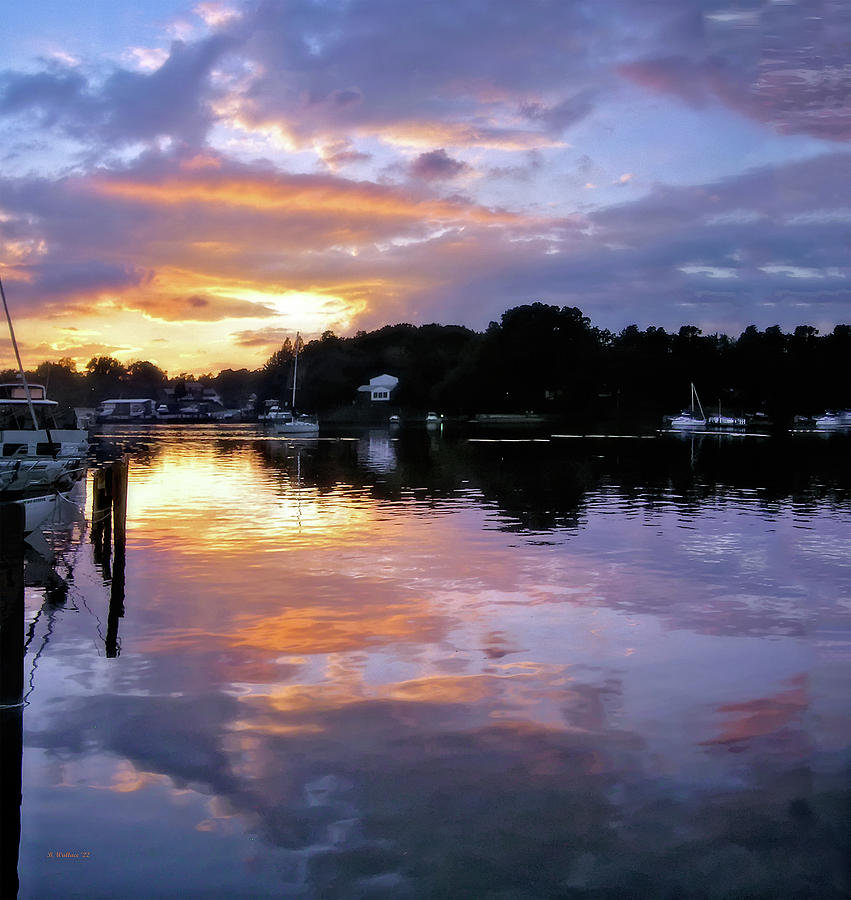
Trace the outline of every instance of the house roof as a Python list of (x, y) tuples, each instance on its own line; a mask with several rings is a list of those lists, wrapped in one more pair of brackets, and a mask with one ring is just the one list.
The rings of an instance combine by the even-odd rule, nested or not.
[(381, 374), (370, 379), (369, 384), (358, 386), (358, 391), (386, 390), (391, 391), (398, 385), (399, 381), (397, 377), (387, 374)]

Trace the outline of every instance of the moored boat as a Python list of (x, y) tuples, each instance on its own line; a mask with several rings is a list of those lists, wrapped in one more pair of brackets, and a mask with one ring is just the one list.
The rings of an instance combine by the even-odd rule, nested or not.
[(296, 414), (296, 396), (298, 373), (298, 359), (301, 340), (297, 332), (295, 347), (291, 411), (283, 410), (278, 406), (273, 406), (266, 415), (265, 419), (272, 427), (273, 432), (280, 435), (308, 437), (318, 435), (320, 428), (317, 417), (305, 414)]
[(747, 418), (743, 417), (729, 416), (722, 413), (720, 401), (719, 401), (717, 414), (710, 415), (707, 419), (708, 425), (715, 427), (722, 427), (726, 428), (733, 427), (745, 427), (748, 423)]
[(23, 496), (17, 499), (1, 501), (4, 506), (14, 504), (18, 505), (23, 509), (24, 517), (24, 525), (23, 532), (25, 536), (37, 530), (49, 517), (55, 513), (62, 498), (57, 492), (38, 494), (30, 496)]
[(56, 401), (47, 399), (43, 385), (0, 384), (0, 492), (51, 488), (66, 489), (83, 474), (88, 448), (88, 432), (81, 429), (57, 428), (51, 420), (58, 405)]
[(88, 447), (88, 432), (82, 429), (58, 427), (55, 419), (58, 403), (47, 398), (45, 386), (27, 383), (3, 287), (0, 280), (0, 293), (19, 370), (19, 382), (0, 384), (0, 495), (10, 492), (49, 489), (66, 489), (83, 475)]
[(847, 410), (830, 411), (826, 411), (824, 415), (820, 416), (815, 419), (815, 426), (820, 429), (846, 429), (851, 428), (851, 410)]
[(306, 415), (289, 415), (288, 418), (280, 418), (272, 421), (272, 430), (275, 434), (284, 435), (307, 436), (318, 435), (320, 426), (318, 420), (314, 417)]
[(690, 408), (682, 411), (679, 415), (672, 417), (670, 421), (670, 428), (678, 430), (706, 427), (707, 421), (693, 382), (690, 386), (691, 390), (691, 395)]
[(96, 413), (96, 419), (98, 423), (105, 424), (111, 423), (142, 422), (154, 421), (158, 418), (159, 412), (156, 401), (148, 398), (133, 398), (129, 399), (120, 398), (116, 399), (109, 399), (102, 401)]

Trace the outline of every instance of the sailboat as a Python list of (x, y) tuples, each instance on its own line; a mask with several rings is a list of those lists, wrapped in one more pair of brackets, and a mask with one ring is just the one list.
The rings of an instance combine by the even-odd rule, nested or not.
[(733, 417), (722, 414), (721, 403), (719, 399), (717, 414), (713, 414), (708, 417), (708, 424), (717, 427), (743, 427), (747, 425), (747, 419), (744, 417)]
[(309, 437), (319, 435), (319, 423), (316, 417), (303, 414), (296, 415), (296, 399), (298, 368), (298, 359), (301, 340), (298, 332), (295, 347), (291, 409), (291, 413), (272, 420), (272, 427), (275, 434), (291, 436)]
[(670, 424), (672, 429), (687, 429), (705, 427), (707, 423), (700, 401), (693, 383), (690, 384), (691, 392), (690, 408), (681, 412), (680, 414), (672, 418)]
[(87, 431), (75, 428), (57, 428), (54, 416), (58, 403), (47, 398), (45, 386), (29, 383), (23, 367), (3, 286), (0, 279), (0, 293), (19, 370), (17, 383), (0, 384), (0, 495), (7, 500), (12, 493), (67, 489), (84, 474), (89, 443)]

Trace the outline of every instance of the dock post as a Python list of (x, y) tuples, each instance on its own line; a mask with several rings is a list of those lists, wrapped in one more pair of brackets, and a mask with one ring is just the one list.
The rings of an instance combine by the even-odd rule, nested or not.
[(4, 836), (0, 843), (0, 897), (16, 897), (19, 889), (18, 870), (21, 818), (24, 662), (24, 509), (19, 503), (2, 503), (0, 507), (0, 819), (4, 824)]
[(126, 529), (127, 493), (129, 464), (128, 459), (126, 455), (112, 465), (111, 477), (114, 551), (116, 557), (119, 553), (123, 556), (125, 551)]
[(96, 564), (101, 565), (104, 557), (105, 551), (108, 552), (108, 540), (104, 541), (108, 535), (108, 531), (110, 511), (110, 482), (108, 470), (104, 468), (98, 468), (93, 474), (92, 523), (91, 540), (94, 545), (94, 558)]
[(105, 644), (106, 656), (111, 659), (119, 656), (120, 646), (118, 639), (118, 620), (124, 616), (127, 487), (128, 477), (128, 458), (125, 456), (112, 464), (109, 474), (109, 479), (112, 509), (112, 528), (113, 562), (110, 589), (110, 597)]

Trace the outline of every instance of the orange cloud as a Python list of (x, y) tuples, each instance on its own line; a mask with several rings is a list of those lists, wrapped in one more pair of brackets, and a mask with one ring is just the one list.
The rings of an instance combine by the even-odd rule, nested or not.
[(153, 206), (177, 206), (195, 203), (221, 207), (249, 208), (255, 211), (343, 214), (349, 218), (358, 216), (441, 220), (466, 220), (491, 224), (523, 223), (529, 221), (528, 217), (501, 210), (494, 210), (472, 204), (408, 194), (399, 189), (362, 182), (353, 182), (311, 175), (280, 176), (265, 178), (249, 175), (207, 174), (185, 176), (165, 176), (157, 180), (144, 181), (100, 176), (90, 180), (89, 187), (93, 192)]
[(437, 146), (465, 147), (509, 151), (525, 151), (536, 149), (570, 146), (567, 143), (537, 131), (494, 127), (478, 127), (465, 123), (424, 121), (395, 123), (378, 134), (382, 140), (391, 145), (410, 146), (431, 149)]

